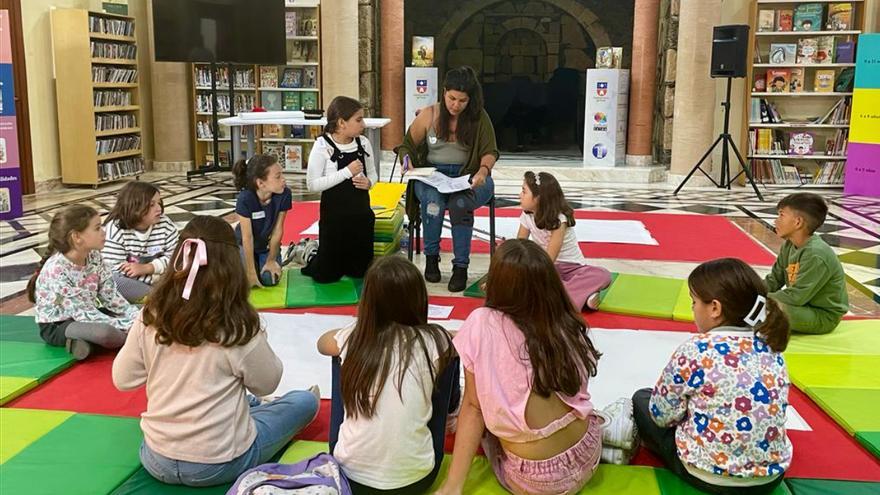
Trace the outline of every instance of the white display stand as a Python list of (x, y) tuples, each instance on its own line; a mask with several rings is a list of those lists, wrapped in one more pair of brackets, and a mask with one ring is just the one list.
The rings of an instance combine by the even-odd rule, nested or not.
[(587, 78), (584, 135), (584, 167), (610, 167), (625, 164), (629, 70), (623, 69), (587, 69)]
[(438, 69), (435, 67), (407, 67), (405, 70), (405, 130), (409, 129), (410, 125), (416, 116), (416, 111), (429, 105), (436, 103), (438, 99), (439, 90), (438, 85)]

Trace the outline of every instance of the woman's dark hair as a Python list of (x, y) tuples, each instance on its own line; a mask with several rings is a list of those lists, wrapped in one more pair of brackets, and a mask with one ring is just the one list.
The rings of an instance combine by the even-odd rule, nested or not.
[[(159, 189), (151, 183), (143, 181), (133, 181), (128, 183), (117, 192), (115, 204), (105, 221), (105, 225), (115, 220), (121, 229), (133, 229), (149, 211), (151, 201), (156, 194), (159, 193)], [(160, 198), (160, 205), (162, 206)]]
[(545, 172), (540, 172), (536, 175), (533, 171), (527, 171), (524, 175), (524, 182), (534, 197), (539, 200), (537, 208), (534, 212), (535, 225), (541, 230), (557, 230), (560, 226), (559, 214), (563, 214), (566, 218), (569, 229), (575, 225), (574, 211), (566, 200), (560, 184), (553, 175)]
[(327, 123), (324, 128), (324, 133), (331, 134), (337, 131), (338, 127), (338, 120), (341, 119), (347, 121), (359, 111), (363, 109), (363, 105), (358, 100), (344, 96), (337, 96), (331, 102), (327, 110)]
[(257, 154), (247, 160), (241, 159), (234, 164), (232, 172), (234, 177), (234, 187), (238, 190), (248, 189), (256, 193), (257, 187), (256, 179), (267, 180), (269, 168), (279, 162), (276, 156), (267, 154)]
[(481, 117), (484, 103), (482, 89), (474, 69), (468, 66), (463, 66), (447, 71), (443, 85), (444, 93), (441, 97), (440, 109), (437, 132), (437, 137), (448, 142), (452, 135), (449, 128), (452, 117), (445, 105), (445, 92), (452, 90), (463, 92), (467, 94), (469, 99), (467, 106), (458, 117), (456, 130), (454, 134), (455, 140), (467, 148), (473, 146), (476, 138), (476, 133)]
[[(174, 343), (195, 347), (207, 342), (229, 347), (246, 344), (261, 330), (259, 316), (248, 300), (249, 288), (233, 230), (229, 223), (219, 218), (211, 216), (195, 216), (181, 232), (179, 242), (172, 259), (175, 265), (166, 270), (146, 300), (142, 316), (144, 324), (155, 327), (157, 343), (165, 345)], [(192, 248), (187, 259), (177, 260), (187, 239), (201, 239), (205, 243), (208, 263), (200, 268), (194, 282), (189, 300), (182, 299), (182, 295), (196, 250)]]
[(688, 278), (688, 286), (694, 297), (707, 304), (716, 299), (721, 305), (723, 324), (728, 326), (749, 327), (743, 319), (749, 316), (759, 295), (766, 298), (766, 320), (754, 329), (764, 339), (774, 352), (784, 352), (790, 337), (790, 329), (788, 319), (777, 303), (767, 295), (767, 288), (762, 280), (749, 265), (740, 259), (730, 258), (722, 258), (703, 263), (693, 270)]
[(93, 208), (85, 205), (74, 205), (63, 209), (54, 215), (50, 223), (48, 233), (48, 249), (28, 283), (26, 289), (30, 302), (36, 302), (35, 297), (36, 282), (44, 264), (54, 253), (65, 253), (73, 249), (71, 238), (72, 232), (82, 232), (86, 230), (94, 217), (98, 216), (98, 212)]
[(587, 326), (581, 314), (574, 308), (549, 256), (540, 246), (529, 240), (512, 239), (504, 242), (491, 259), (486, 288), (486, 306), (500, 311), (510, 317), (524, 335), (528, 359), (534, 371), (532, 390), (543, 398), (556, 391), (571, 397), (578, 392), (589, 377), (596, 375), (599, 354), (587, 334)]
[[(409, 260), (396, 256), (387, 256), (375, 260), (365, 276), (363, 292), (358, 308), (358, 317), (356, 325), (345, 345), (345, 357), (341, 367), (342, 399), (347, 416), (371, 418), (376, 411), (376, 401), (394, 369), (398, 395), (402, 398), (402, 385), (405, 375), (412, 372), (411, 365), (415, 359), (426, 359), (431, 371), (432, 383), (435, 388), (442, 372), (456, 355), (449, 336), (441, 326), (427, 324), (428, 298), (425, 283), (419, 270)], [(432, 346), (438, 350), (440, 358), (435, 369), (429, 351)], [(431, 396), (432, 390), (425, 390), (427, 397)], [(400, 354), (397, 362), (394, 354)]]

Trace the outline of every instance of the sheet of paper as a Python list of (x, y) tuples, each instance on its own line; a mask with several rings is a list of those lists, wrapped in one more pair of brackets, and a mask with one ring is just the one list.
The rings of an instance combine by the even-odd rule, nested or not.
[[(574, 228), (579, 242), (635, 244), (646, 245), (659, 245), (642, 222), (634, 220), (607, 220), (577, 219)], [(496, 217), (496, 237), (507, 239), (515, 238), (517, 234), (520, 224), (518, 217)], [(474, 220), (474, 230), (476, 235), (485, 240), (489, 239), (489, 217), (477, 216)], [(451, 231), (444, 227), (443, 238), (451, 238)]]
[(466, 175), (453, 178), (438, 172), (435, 172), (428, 176), (414, 175), (408, 177), (412, 180), (417, 180), (435, 187), (440, 192), (446, 194), (469, 189), (471, 185), (469, 181), (470, 177)]
[(453, 306), (445, 306), (439, 305), (429, 304), (428, 309), (428, 319), (448, 319), (451, 313), (454, 308)]

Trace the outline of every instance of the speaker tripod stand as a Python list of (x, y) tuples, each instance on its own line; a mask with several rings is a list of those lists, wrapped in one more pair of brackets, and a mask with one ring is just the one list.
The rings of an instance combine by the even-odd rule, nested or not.
[[(760, 201), (764, 200), (754, 181), (751, 173), (747, 167), (729, 132), (729, 117), (732, 78), (727, 76), (726, 100), (720, 104), (724, 109), (724, 126), (723, 131), (672, 194), (677, 195), (692, 176), (699, 170), (718, 188), (731, 189), (730, 185), (744, 173)], [(714, 150), (721, 143), (722, 151), (721, 174), (718, 182), (700, 167), (710, 156)], [(741, 166), (741, 170), (735, 177), (730, 177), (730, 152), (728, 147), (732, 148)]]

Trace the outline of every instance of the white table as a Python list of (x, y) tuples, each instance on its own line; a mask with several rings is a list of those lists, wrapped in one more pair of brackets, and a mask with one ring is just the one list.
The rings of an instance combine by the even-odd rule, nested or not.
[[(326, 118), (317, 119), (295, 118), (243, 118), (239, 116), (218, 119), (218, 124), (227, 126), (231, 128), (232, 144), (232, 155), (236, 160), (241, 154), (241, 128), (245, 129), (247, 140), (247, 159), (255, 154), (255, 126), (272, 124), (285, 125), (312, 126), (326, 126)], [(365, 118), (365, 135), (372, 145), (373, 153), (372, 159), (378, 177), (380, 172), (379, 167), (380, 162), (379, 157), (381, 153), (380, 129), (391, 122), (391, 118)]]

